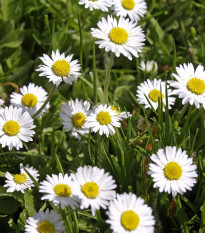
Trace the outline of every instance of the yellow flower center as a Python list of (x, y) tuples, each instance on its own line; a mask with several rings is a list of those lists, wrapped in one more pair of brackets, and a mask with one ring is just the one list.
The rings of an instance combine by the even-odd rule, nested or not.
[(109, 113), (107, 112), (101, 111), (101, 112), (97, 114), (97, 118), (96, 118), (98, 122), (102, 125), (109, 125), (107, 124), (111, 123), (111, 117)]
[(22, 173), (14, 175), (14, 181), (18, 184), (22, 184), (26, 182), (27, 178), (26, 174)]
[(110, 40), (116, 44), (122, 45), (123, 44), (128, 40), (128, 34), (123, 28), (119, 28), (115, 27), (110, 31), (109, 36)]
[(134, 212), (135, 211), (130, 210), (123, 212), (123, 214), (121, 216), (121, 223), (124, 228), (129, 231), (135, 230), (139, 224), (140, 218), (139, 220), (139, 216)]
[(159, 91), (160, 90), (154, 89), (153, 90), (149, 92), (149, 98), (154, 102), (158, 102), (158, 99), (162, 97), (163, 99), (164, 95)]
[(55, 233), (55, 229), (54, 226), (50, 221), (44, 220), (43, 222), (42, 220), (38, 226), (37, 231), (38, 229), (39, 233)]
[(116, 111), (117, 115), (120, 115), (121, 112), (114, 106), (111, 106), (111, 109), (115, 111)]
[(73, 123), (74, 126), (79, 128), (83, 126), (85, 122), (85, 115), (82, 113), (76, 113), (73, 117), (72, 119)]
[(37, 97), (35, 95), (27, 93), (28, 94), (25, 94), (22, 98), (22, 102), (25, 106), (32, 107), (36, 105), (37, 103)]
[(165, 166), (164, 171), (165, 177), (170, 180), (177, 180), (181, 177), (182, 173), (182, 169), (180, 165), (178, 163), (174, 162), (170, 162)]
[(55, 190), (56, 195), (64, 197), (67, 197), (71, 195), (71, 191), (70, 187), (66, 184), (57, 184), (54, 188), (54, 192)]
[(67, 76), (70, 72), (70, 64), (65, 60), (59, 60), (57, 61), (53, 64), (52, 69), (53, 73), (58, 76), (63, 77)]
[(205, 90), (205, 83), (204, 81), (197, 78), (192, 78), (192, 80), (191, 78), (187, 84), (187, 88), (193, 93), (199, 95), (203, 94), (203, 93)]
[(10, 120), (6, 122), (3, 127), (3, 130), (5, 133), (6, 134), (9, 136), (13, 136), (17, 135), (20, 129), (20, 126), (19, 125), (16, 121)]
[(129, 10), (131, 10), (135, 7), (135, 3), (134, 0), (124, 0), (122, 1), (122, 5), (125, 9)]
[(90, 199), (93, 199), (97, 197), (99, 193), (99, 187), (96, 183), (92, 182), (88, 182), (84, 184), (81, 189), (85, 196)]

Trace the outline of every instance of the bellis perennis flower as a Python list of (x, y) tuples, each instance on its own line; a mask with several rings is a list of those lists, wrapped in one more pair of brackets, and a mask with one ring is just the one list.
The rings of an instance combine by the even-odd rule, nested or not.
[(39, 65), (37, 71), (41, 71), (40, 76), (45, 76), (52, 82), (57, 86), (63, 81), (66, 83), (71, 84), (76, 80), (80, 74), (79, 72), (80, 70), (80, 65), (78, 64), (78, 60), (72, 60), (73, 55), (64, 56), (66, 55), (64, 53), (60, 54), (59, 50), (57, 48), (56, 52), (52, 51), (51, 59), (48, 55), (44, 54), (42, 55), (44, 56), (39, 58), (43, 61), (44, 65)]
[(135, 26), (138, 24), (121, 17), (120, 17), (119, 21), (111, 16), (108, 16), (107, 19), (103, 18), (102, 19), (102, 20), (97, 23), (99, 29), (95, 28), (91, 28), (92, 32), (91, 32), (94, 38), (97, 38), (96, 44), (99, 44), (99, 48), (105, 48), (106, 52), (110, 51), (112, 52), (118, 57), (122, 54), (130, 60), (132, 60), (132, 55), (136, 57), (139, 57), (138, 53), (141, 52), (142, 47), (144, 43), (145, 37), (140, 26)]
[(96, 0), (98, 1), (94, 0), (80, 0), (79, 3), (81, 5), (85, 5), (85, 8), (89, 8), (92, 12), (95, 9), (97, 9), (107, 12), (109, 7), (113, 6), (112, 5), (112, 0)]
[(159, 192), (166, 192), (171, 193), (174, 197), (178, 193), (182, 195), (187, 190), (191, 190), (196, 182), (197, 173), (196, 172), (196, 165), (193, 165), (193, 162), (192, 158), (188, 158), (186, 151), (182, 151), (181, 148), (177, 149), (176, 147), (167, 146), (164, 151), (162, 148), (158, 150), (157, 154), (152, 154), (151, 158), (152, 162), (149, 166), (149, 173), (153, 179), (154, 183), (154, 188), (159, 187)]

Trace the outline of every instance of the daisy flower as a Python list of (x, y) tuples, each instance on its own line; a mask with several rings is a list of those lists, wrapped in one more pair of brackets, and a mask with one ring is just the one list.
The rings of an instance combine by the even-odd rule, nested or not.
[(80, 0), (79, 3), (81, 5), (85, 5), (85, 8), (89, 8), (92, 12), (93, 10), (94, 9), (98, 9), (103, 11), (106, 12), (108, 11), (108, 8), (112, 6), (112, 1), (110, 0)]
[(103, 16), (102, 20), (97, 23), (99, 29), (95, 28), (91, 28), (92, 32), (91, 33), (95, 38), (100, 39), (94, 43), (99, 44), (99, 48), (105, 48), (105, 52), (111, 51), (118, 57), (122, 54), (130, 60), (132, 60), (132, 55), (135, 57), (139, 57), (138, 53), (141, 52), (142, 47), (144, 43), (142, 42), (146, 39), (145, 38), (144, 34), (140, 26), (135, 26), (138, 24), (121, 17), (120, 17), (119, 21), (111, 16), (107, 16), (107, 21)]
[[(159, 80), (155, 79), (152, 81), (149, 80), (149, 79), (140, 84), (137, 91), (137, 100), (138, 100), (140, 104), (144, 104), (146, 109), (151, 107), (149, 103), (146, 98), (147, 97), (155, 110), (158, 108), (158, 100), (161, 96), (163, 105), (166, 105), (166, 83), (164, 82), (160, 79)], [(173, 94), (171, 90), (167, 88), (168, 100), (168, 108), (171, 109), (171, 104), (172, 106), (175, 102), (175, 98), (170, 96)]]
[[(20, 95), (19, 93), (15, 93), (13, 92), (10, 97), (11, 99), (11, 104), (15, 106), (20, 107), (24, 110), (22, 111), (28, 111), (30, 115), (32, 115), (39, 110), (44, 103), (47, 98), (47, 93), (42, 87), (36, 86), (32, 83), (31, 82), (28, 86), (24, 86), (21, 88), (20, 89)], [(47, 111), (49, 107), (49, 104), (46, 105), (46, 106), (38, 116)]]
[(79, 135), (84, 135), (89, 133), (89, 129), (86, 125), (86, 119), (88, 115), (88, 111), (90, 107), (90, 103), (86, 101), (84, 102), (81, 100), (76, 99), (75, 101), (71, 100), (72, 101), (68, 101), (68, 103), (62, 106), (62, 109), (60, 113), (60, 117), (62, 118), (62, 121), (61, 121), (66, 132), (71, 131), (72, 131), (71, 135), (76, 138), (80, 140), (81, 140), (81, 136)]
[(4, 100), (0, 99), (0, 107), (4, 104)]
[(111, 135), (115, 134), (115, 130), (114, 127), (120, 127), (120, 123), (119, 122), (120, 118), (117, 116), (117, 112), (112, 110), (110, 105), (108, 108), (107, 105), (100, 105), (96, 107), (94, 107), (94, 109), (87, 118), (87, 126), (91, 128), (92, 132), (97, 132), (98, 130), (100, 135), (106, 134), (107, 138), (109, 135), (109, 134)]
[(171, 192), (174, 197), (178, 193), (182, 195), (186, 190), (190, 190), (196, 182), (197, 173), (196, 172), (196, 165), (193, 165), (193, 161), (192, 158), (188, 158), (186, 151), (182, 151), (180, 147), (177, 151), (177, 147), (166, 146), (165, 150), (159, 149), (156, 155), (154, 154), (150, 157), (153, 162), (149, 166), (149, 170), (148, 174), (150, 174), (153, 179), (154, 183), (154, 188), (159, 187), (159, 192), (167, 192), (170, 194)]
[(24, 167), (23, 164), (20, 164), (20, 173), (18, 174), (12, 175), (8, 172), (6, 172), (5, 177), (8, 180), (4, 181), (7, 183), (3, 186), (6, 187), (8, 187), (7, 192), (21, 191), (23, 194), (26, 189), (30, 189), (35, 186), (33, 183), (33, 182), (27, 174), (24, 168), (28, 171), (36, 181), (38, 181), (38, 177), (39, 175), (37, 170), (31, 166), (30, 168), (29, 165), (27, 165)]
[(131, 193), (127, 194), (128, 193), (124, 193), (122, 194), (117, 194), (117, 197), (110, 203), (109, 207), (108, 212), (106, 212), (109, 217), (109, 219), (105, 221), (112, 226), (110, 226), (111, 228), (113, 233), (125, 233), (129, 232), (133, 233), (137, 233), (141, 232), (146, 233), (154, 233), (154, 226), (155, 222), (154, 218), (152, 214), (152, 209), (145, 204), (143, 199)]
[(83, 209), (88, 208), (90, 205), (91, 207), (92, 214), (94, 217), (96, 210), (100, 210), (100, 206), (101, 207), (105, 209), (109, 204), (109, 200), (110, 202), (115, 196), (115, 192), (116, 191), (112, 190), (116, 188), (115, 182), (111, 176), (102, 169), (101, 169), (97, 167), (86, 166), (82, 167), (78, 167), (76, 174), (71, 174), (72, 179), (73, 177), (74, 182), (73, 191), (75, 195), (76, 195), (81, 199), (81, 203), (80, 208)]
[(127, 16), (133, 21), (138, 21), (141, 15), (143, 17), (146, 12), (147, 6), (145, 1), (143, 0), (116, 0), (114, 1), (113, 2), (113, 8), (116, 15), (119, 16), (126, 18)]
[(65, 231), (64, 223), (60, 215), (54, 210), (49, 211), (49, 209), (46, 209), (45, 212), (41, 211), (40, 211), (33, 216), (28, 218), (26, 221), (25, 229), (25, 233), (61, 233)]
[(119, 120), (123, 120), (125, 118), (132, 117), (132, 114), (129, 112), (124, 112), (126, 111), (121, 112), (117, 107), (113, 106), (111, 106), (111, 109), (116, 112), (116, 115), (121, 119)]
[(158, 68), (158, 66), (156, 62), (152, 60), (150, 62), (149, 59), (146, 63), (143, 61), (141, 61), (140, 65), (139, 69), (140, 67), (140, 71), (141, 70), (148, 73), (152, 71), (157, 72)]
[(68, 174), (64, 174), (66, 175), (64, 176), (60, 173), (61, 174), (57, 175), (52, 174), (52, 176), (47, 175), (45, 181), (41, 182), (39, 188), (39, 192), (45, 193), (45, 195), (40, 199), (45, 200), (47, 200), (52, 201), (55, 206), (59, 205), (64, 210), (66, 206), (70, 206), (73, 210), (74, 209), (78, 206), (79, 199), (73, 195), (73, 183), (70, 176), (68, 178)]
[(183, 99), (181, 104), (185, 104), (189, 102), (192, 106), (194, 104), (198, 109), (200, 106), (200, 104), (202, 104), (204, 109), (205, 109), (205, 75), (204, 66), (200, 65), (194, 70), (193, 64), (189, 63), (188, 64), (188, 65), (184, 64), (179, 66), (180, 67), (176, 67), (177, 73), (178, 74), (173, 74), (177, 81), (170, 81), (170, 85), (176, 89), (173, 92), (173, 94), (178, 95), (180, 99), (181, 98)]
[(0, 108), (0, 143), (4, 149), (5, 146), (8, 146), (9, 150), (10, 150), (14, 147), (18, 150), (23, 147), (22, 141), (26, 142), (33, 141), (32, 136), (34, 135), (34, 131), (32, 129), (36, 127), (33, 123), (33, 119), (32, 118), (28, 112), (23, 113), (23, 109), (11, 106), (3, 108)]
[(57, 86), (63, 81), (71, 85), (79, 77), (80, 73), (79, 74), (80, 68), (80, 64), (79, 66), (78, 60), (72, 60), (73, 55), (69, 55), (66, 57), (64, 53), (60, 54), (59, 50), (57, 48), (56, 53), (52, 51), (51, 59), (48, 55), (44, 54), (42, 55), (44, 56), (39, 58), (43, 61), (44, 65), (39, 65), (37, 71), (43, 72), (38, 75), (41, 76), (45, 76), (52, 82)]

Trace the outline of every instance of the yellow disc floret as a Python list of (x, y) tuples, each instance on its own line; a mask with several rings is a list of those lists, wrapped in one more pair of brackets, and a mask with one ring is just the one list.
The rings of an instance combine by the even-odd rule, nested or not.
[(135, 1), (133, 0), (123, 0), (122, 2), (122, 6), (127, 10), (132, 10), (135, 6)]
[(122, 28), (115, 27), (110, 31), (109, 36), (110, 40), (116, 44), (122, 45), (122, 44), (126, 43), (126, 42), (128, 39), (128, 33)]
[(177, 180), (181, 177), (182, 173), (182, 169), (180, 165), (178, 163), (174, 162), (170, 162), (165, 166), (164, 171), (165, 177), (170, 180)]
[(124, 228), (129, 231), (133, 231), (134, 230), (138, 227), (139, 223), (140, 220), (138, 215), (133, 211), (131, 210), (130, 210), (123, 212), (123, 214), (121, 216), (121, 223)]
[(114, 106), (111, 106), (111, 109), (113, 110), (118, 114), (116, 115), (120, 115), (121, 112)]
[(24, 105), (28, 107), (34, 107), (37, 103), (37, 97), (35, 95), (28, 93), (24, 95), (21, 100)]
[(39, 224), (37, 229), (39, 233), (55, 233), (55, 229), (54, 226), (50, 221), (44, 220), (45, 221), (41, 221), (40, 224)]
[(153, 89), (153, 90), (149, 92), (149, 98), (154, 102), (158, 102), (158, 100), (161, 96), (163, 98), (164, 95), (158, 90), (157, 89)]
[(83, 126), (85, 122), (85, 115), (82, 113), (77, 113), (73, 116), (72, 121), (74, 126), (79, 128)]
[(92, 182), (88, 182), (84, 184), (81, 189), (85, 196), (90, 199), (93, 199), (97, 197), (99, 193), (99, 187), (96, 183)]
[(18, 184), (22, 184), (26, 182), (27, 178), (26, 174), (22, 173), (14, 175), (14, 181)]
[(71, 195), (71, 188), (66, 184), (57, 184), (54, 188), (54, 190), (56, 194), (56, 195), (64, 197), (67, 197)]
[(57, 61), (53, 64), (52, 69), (53, 73), (57, 76), (63, 77), (67, 76), (70, 72), (70, 64), (65, 60), (59, 60)]
[(111, 123), (111, 117), (109, 113), (107, 112), (101, 111), (101, 112), (97, 114), (97, 118), (96, 118), (98, 122), (102, 125), (109, 125), (107, 124)]
[(193, 93), (199, 95), (203, 94), (203, 93), (205, 90), (205, 82), (202, 80), (198, 78), (192, 78), (192, 80), (191, 78), (187, 84), (187, 88)]
[(9, 136), (14, 136), (18, 134), (20, 129), (20, 126), (19, 125), (16, 121), (10, 120), (6, 122), (3, 127), (3, 130), (5, 133), (6, 134)]

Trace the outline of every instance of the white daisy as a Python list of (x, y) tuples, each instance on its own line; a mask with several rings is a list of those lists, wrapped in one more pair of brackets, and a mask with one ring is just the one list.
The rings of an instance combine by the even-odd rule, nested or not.
[(77, 59), (72, 61), (71, 62), (73, 55), (69, 55), (66, 57), (64, 53), (60, 54), (59, 50), (57, 48), (56, 53), (52, 51), (51, 59), (48, 55), (44, 54), (42, 55), (44, 56), (39, 58), (43, 61), (44, 65), (39, 65), (37, 71), (41, 71), (43, 72), (38, 75), (41, 76), (45, 76), (52, 82), (57, 86), (63, 81), (66, 83), (71, 84), (79, 77), (80, 73), (79, 74), (80, 68), (80, 66)]
[(124, 112), (126, 111), (121, 112), (117, 107), (113, 106), (111, 106), (111, 109), (116, 112), (116, 114), (120, 119), (121, 120), (125, 119), (123, 118), (128, 118), (132, 117), (132, 114), (129, 112)]
[(99, 167), (83, 166), (85, 167), (80, 167), (78, 168), (76, 173), (71, 175), (74, 181), (73, 191), (75, 195), (76, 195), (81, 199), (81, 203), (80, 208), (83, 209), (88, 208), (90, 205), (93, 216), (94, 216), (97, 209), (98, 211), (101, 207), (105, 209), (109, 204), (109, 200), (110, 202), (115, 196), (115, 192), (116, 191), (112, 190), (116, 188), (115, 182), (111, 176), (102, 169), (98, 168)]
[(110, 105), (108, 108), (107, 105), (98, 105), (100, 106), (95, 106), (94, 109), (87, 118), (87, 126), (91, 128), (92, 132), (97, 132), (98, 130), (100, 135), (105, 134), (108, 138), (109, 134), (111, 135), (115, 134), (115, 130), (114, 127), (120, 127), (120, 123), (119, 121), (120, 119), (118, 115), (117, 117), (117, 112), (112, 110)]
[(35, 186), (33, 182), (27, 174), (24, 168), (28, 171), (36, 181), (38, 181), (38, 177), (39, 175), (37, 170), (31, 166), (30, 168), (29, 165), (27, 165), (24, 167), (23, 164), (20, 164), (20, 173), (18, 174), (12, 175), (8, 172), (6, 172), (5, 177), (8, 180), (4, 181), (7, 183), (3, 186), (6, 187), (8, 187), (7, 192), (21, 191), (23, 194), (26, 189), (30, 189)]
[(4, 104), (4, 100), (0, 99), (0, 107)]
[[(28, 86), (24, 86), (21, 88), (20, 89), (20, 94), (18, 93), (13, 92), (10, 97), (11, 99), (10, 101), (12, 105), (23, 108), (23, 111), (28, 111), (30, 115), (32, 115), (41, 108), (47, 98), (47, 93), (42, 87), (36, 86), (32, 83), (31, 82)], [(49, 103), (48, 103), (38, 116), (47, 111), (49, 107)]]
[[(146, 97), (148, 98), (152, 105), (155, 110), (158, 108), (158, 100), (161, 96), (163, 105), (166, 105), (166, 83), (164, 82), (160, 79), (159, 80), (155, 79), (152, 81), (149, 80), (145, 81), (138, 86), (137, 95), (136, 94), (138, 100), (140, 104), (144, 104), (145, 106), (145, 108), (151, 108), (151, 107)], [(170, 96), (172, 95), (172, 91), (172, 89), (171, 91), (167, 86), (168, 100), (168, 108), (171, 109), (171, 104), (172, 106), (175, 102), (175, 98)]]
[(143, 0), (114, 0), (113, 3), (113, 8), (116, 15), (119, 16), (126, 18), (127, 16), (133, 21), (138, 21), (140, 17), (140, 16), (144, 16), (145, 12), (146, 14), (147, 5), (145, 1)]
[(157, 72), (158, 68), (157, 62), (153, 61), (154, 60), (149, 61), (149, 59), (146, 63), (143, 61), (141, 61), (140, 66), (140, 70), (145, 71), (143, 72), (148, 72), (148, 73), (153, 71), (156, 72)]
[(107, 16), (107, 21), (103, 16), (102, 20), (97, 23), (99, 29), (95, 28), (91, 28), (93, 37), (100, 39), (94, 43), (99, 44), (99, 48), (105, 48), (105, 52), (112, 51), (118, 57), (122, 54), (127, 57), (128, 57), (129, 60), (132, 60), (132, 55), (136, 57), (139, 57), (138, 53), (141, 52), (141, 49), (144, 43), (142, 42), (146, 39), (145, 38), (144, 34), (140, 26), (135, 26), (138, 24), (121, 17), (117, 23), (117, 20), (111, 16)]
[(5, 146), (8, 146), (9, 150), (10, 150), (14, 147), (18, 150), (23, 147), (22, 141), (26, 142), (33, 141), (32, 136), (34, 135), (34, 131), (32, 129), (36, 127), (33, 123), (33, 119), (32, 118), (28, 112), (23, 113), (23, 109), (11, 106), (3, 108), (0, 108), (0, 143), (4, 149)]
[(79, 200), (73, 193), (73, 183), (70, 176), (68, 178), (68, 174), (64, 174), (66, 175), (64, 177), (60, 172), (59, 175), (56, 175), (52, 174), (52, 176), (47, 175), (45, 181), (41, 182), (39, 188), (39, 192), (45, 193), (45, 195), (40, 199), (45, 200), (47, 200), (52, 201), (55, 206), (59, 205), (64, 210), (66, 206), (70, 206), (74, 210), (78, 204)]
[(107, 12), (109, 7), (113, 6), (112, 5), (112, 0), (80, 0), (79, 3), (81, 5), (85, 5), (85, 8), (89, 8), (92, 12), (94, 10), (92, 9), (97, 9)]
[(154, 188), (159, 187), (159, 191), (162, 192), (164, 191), (170, 193), (174, 196), (178, 193), (183, 194), (188, 189), (189, 191), (193, 187), (196, 182), (197, 173), (196, 172), (196, 165), (193, 165), (193, 161), (192, 158), (188, 158), (186, 151), (182, 151), (180, 147), (177, 151), (176, 147), (167, 146), (165, 150), (159, 149), (156, 155), (154, 154), (150, 157), (153, 162), (149, 166), (149, 170), (148, 174), (150, 174), (153, 179), (154, 183)]
[(155, 222), (154, 218), (152, 214), (152, 209), (145, 204), (143, 199), (131, 193), (127, 194), (128, 193), (124, 193), (122, 194), (117, 194), (117, 197), (110, 203), (109, 208), (107, 214), (109, 218), (106, 222), (109, 223), (113, 233), (129, 233), (127, 232), (136, 233), (141, 233), (139, 232), (148, 233), (154, 233), (154, 226)]
[(71, 100), (72, 101), (68, 101), (68, 103), (62, 106), (62, 111), (60, 112), (60, 116), (62, 119), (62, 121), (61, 121), (66, 132), (71, 131), (72, 131), (72, 136), (80, 140), (81, 138), (80, 134), (81, 135), (84, 135), (89, 133), (89, 129), (86, 125), (86, 119), (88, 115), (88, 111), (90, 107), (90, 103), (86, 101), (84, 102), (81, 100), (76, 99), (75, 101)]
[(64, 223), (60, 215), (54, 210), (49, 211), (49, 209), (46, 209), (45, 212), (41, 211), (40, 211), (33, 216), (28, 218), (26, 221), (25, 229), (25, 233), (61, 233), (65, 231)]
[(205, 74), (204, 67), (201, 65), (198, 66), (196, 70), (194, 70), (193, 64), (189, 63), (188, 64), (188, 65), (184, 64), (179, 66), (180, 67), (176, 67), (177, 73), (178, 74), (173, 74), (177, 81), (170, 81), (170, 85), (176, 89), (173, 92), (173, 94), (178, 95), (180, 99), (181, 98), (183, 99), (181, 104), (185, 104), (189, 102), (192, 106), (194, 104), (198, 109), (200, 106), (200, 104), (202, 104), (204, 109), (205, 109)]

